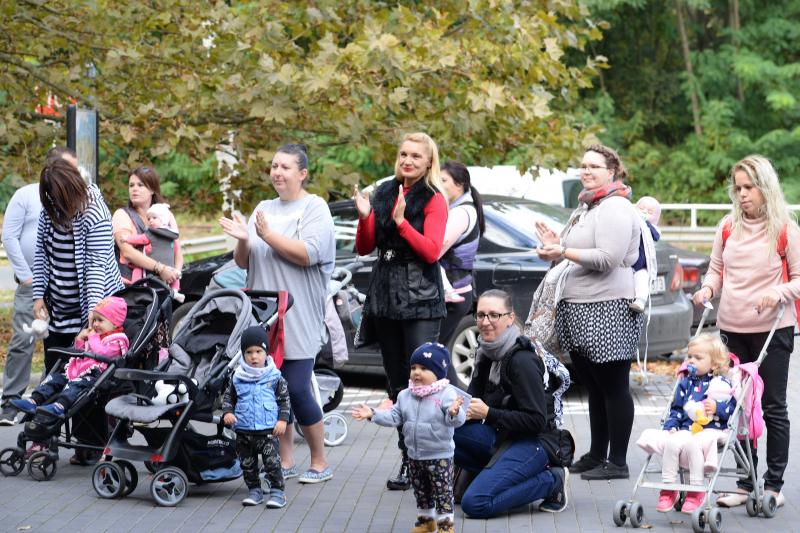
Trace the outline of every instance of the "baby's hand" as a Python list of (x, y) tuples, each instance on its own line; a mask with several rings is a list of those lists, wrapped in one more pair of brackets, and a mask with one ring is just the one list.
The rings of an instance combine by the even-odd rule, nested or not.
[(373, 414), (373, 410), (365, 404), (361, 402), (361, 404), (357, 406), (352, 408), (351, 413), (352, 417), (357, 420), (363, 420), (371, 418)]
[(276, 424), (272, 432), (274, 436), (280, 436), (284, 434), (286, 430), (287, 426), (287, 421), (283, 420), (279, 420)]
[(229, 412), (224, 414), (223, 420), (224, 424), (230, 427), (232, 427), (236, 422), (236, 418), (234, 414)]
[(459, 395), (451, 405), (448, 412), (451, 417), (456, 417), (460, 409), (463, 404), (464, 398), (463, 396)]
[(77, 336), (77, 338), (83, 341), (87, 340), (91, 330), (87, 328), (81, 330)]
[(674, 427), (673, 427), (669, 429), (669, 433), (673, 433), (677, 432), (677, 429)]
[(715, 414), (717, 407), (716, 402), (710, 398), (706, 398), (703, 403), (704, 403), (705, 411), (706, 416), (711, 416)]

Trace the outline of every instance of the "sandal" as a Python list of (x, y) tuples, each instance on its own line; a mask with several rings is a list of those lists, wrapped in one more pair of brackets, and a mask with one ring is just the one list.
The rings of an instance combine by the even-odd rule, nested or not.
[(745, 504), (749, 496), (749, 494), (737, 491), (737, 492), (728, 493), (724, 493), (716, 499), (716, 505), (720, 507), (730, 508), (739, 506)]
[(306, 484), (313, 484), (327, 481), (333, 478), (333, 473), (330, 467), (328, 467), (321, 471), (319, 471), (312, 469), (307, 470), (305, 473), (298, 477), (298, 482)]

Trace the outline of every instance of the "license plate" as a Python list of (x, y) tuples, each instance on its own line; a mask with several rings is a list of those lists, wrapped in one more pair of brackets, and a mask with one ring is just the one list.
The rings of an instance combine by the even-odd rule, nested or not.
[(652, 295), (660, 294), (664, 293), (666, 288), (665, 283), (665, 276), (659, 276), (651, 282), (651, 289), (650, 291)]

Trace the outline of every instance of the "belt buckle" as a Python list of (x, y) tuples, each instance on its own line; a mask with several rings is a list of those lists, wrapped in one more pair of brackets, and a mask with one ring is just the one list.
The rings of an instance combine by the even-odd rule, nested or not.
[(386, 261), (390, 261), (396, 256), (396, 252), (392, 249), (389, 249), (383, 252), (383, 259)]

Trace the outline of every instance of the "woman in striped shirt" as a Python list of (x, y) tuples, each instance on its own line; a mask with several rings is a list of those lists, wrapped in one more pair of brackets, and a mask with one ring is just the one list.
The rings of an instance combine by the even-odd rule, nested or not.
[(49, 336), (44, 340), (45, 354), (45, 371), (49, 372), (58, 359), (47, 355), (50, 348), (71, 346), (77, 333), (90, 321), (90, 312), (100, 300), (123, 288), (115, 258), (110, 213), (96, 185), (87, 185), (76, 168), (64, 160), (57, 160), (43, 168), (40, 177), (40, 196), (43, 208), (39, 218), (35, 251), (33, 291), (35, 318), (50, 319)]

